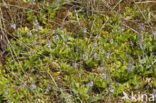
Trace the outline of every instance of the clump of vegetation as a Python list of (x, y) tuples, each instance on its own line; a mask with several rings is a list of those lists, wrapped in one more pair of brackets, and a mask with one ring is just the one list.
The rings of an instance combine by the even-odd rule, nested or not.
[(132, 100), (122, 99), (122, 98), (126, 92), (128, 96), (133, 91), (141, 91), (145, 90), (149, 93), (153, 92), (156, 85), (156, 39), (155, 30), (152, 28), (155, 26), (154, 17), (155, 14), (149, 9), (146, 11), (143, 7), (142, 2), (131, 1), (129, 2), (124, 1), (104, 2), (100, 0), (95, 1), (93, 0), (88, 1), (84, 0), (80, 1), (68, 1), (60, 0), (48, 1), (21, 0), (18, 4), (16, 1), (8, 0), (9, 1), (1, 0), (1, 29), (0, 33), (4, 37), (6, 49), (2, 49), (3, 56), (0, 65), (0, 102), (8, 102), (12, 103), (27, 102), (51, 103), (55, 102), (60, 103), (92, 103), (97, 102), (101, 103), (114, 102), (132, 102)]

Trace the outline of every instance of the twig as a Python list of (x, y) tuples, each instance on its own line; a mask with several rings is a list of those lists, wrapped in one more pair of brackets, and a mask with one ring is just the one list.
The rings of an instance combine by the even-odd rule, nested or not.
[(145, 1), (141, 2), (134, 2), (137, 4), (149, 3), (156, 3), (156, 1)]
[(49, 75), (52, 80), (57, 88), (58, 88), (58, 86), (55, 81), (52, 75), (48, 72)]

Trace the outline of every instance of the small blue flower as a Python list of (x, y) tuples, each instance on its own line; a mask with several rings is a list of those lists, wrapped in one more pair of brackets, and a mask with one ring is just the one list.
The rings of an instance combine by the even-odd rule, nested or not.
[(145, 31), (145, 27), (144, 23), (141, 23), (139, 27), (141, 33), (143, 33)]
[(32, 35), (32, 33), (33, 32), (29, 31), (28, 30), (27, 35)]
[(84, 61), (87, 61), (89, 59), (87, 55), (84, 59)]
[(108, 51), (106, 54), (105, 52), (105, 56), (108, 60), (110, 57), (110, 53)]
[(51, 43), (48, 43), (47, 46), (49, 49), (51, 47)]
[(98, 57), (97, 53), (94, 53), (93, 57), (95, 61), (98, 61), (99, 59), (99, 55)]
[(68, 38), (64, 38), (63, 41), (66, 42), (68, 41)]
[(104, 54), (104, 50), (103, 51), (102, 49), (101, 54)]
[(85, 33), (87, 33), (87, 29), (85, 27), (83, 31)]
[(30, 1), (30, 5), (34, 5), (36, 3), (34, 2), (36, 1), (32, 0)]
[(94, 85), (94, 82), (92, 81), (87, 84), (91, 87)]
[(10, 103), (14, 103), (9, 99), (5, 102)]
[(156, 37), (156, 28), (152, 30), (152, 35), (150, 36)]
[(86, 61), (89, 59), (88, 55), (83, 54), (83, 58), (85, 62)]
[(36, 26), (35, 29), (35, 31), (40, 31), (41, 30), (41, 26)]
[(110, 44), (113, 44), (114, 40), (112, 39), (110, 39)]
[(75, 49), (75, 51), (77, 54), (79, 50), (78, 45)]
[(51, 88), (50, 85), (47, 85), (46, 90), (45, 92), (49, 92)]
[(41, 27), (38, 22), (35, 22), (33, 23), (35, 27), (35, 31), (37, 31), (41, 30)]
[(144, 39), (143, 35), (140, 35), (139, 38), (138, 44), (142, 50), (145, 49), (146, 45), (145, 41), (146, 42)]
[(35, 25), (33, 26), (38, 26), (40, 24), (37, 22), (32, 23)]
[(97, 47), (98, 45), (96, 41), (93, 45), (93, 48)]
[(124, 32), (125, 29), (123, 28), (119, 28), (120, 33)]
[(57, 34), (56, 36), (54, 36), (55, 41), (56, 43), (58, 39), (59, 41), (59, 36)]
[(110, 85), (109, 89), (108, 89), (112, 94), (114, 91), (114, 86)]
[(106, 74), (104, 72), (101, 76), (102, 79), (106, 79)]
[(103, 67), (99, 66), (98, 65), (98, 69), (99, 71), (104, 70), (104, 67), (102, 66)]
[(11, 28), (16, 29), (16, 24), (12, 23), (10, 24)]
[(8, 95), (8, 91), (6, 89), (4, 92), (5, 95)]
[(127, 69), (128, 73), (133, 71), (134, 67), (132, 64), (129, 64)]
[(23, 84), (19, 87), (22, 89), (25, 88), (25, 84)]
[(29, 88), (30, 88), (30, 90), (34, 91), (32, 90), (36, 89), (36, 86), (37, 85), (31, 84)]
[(116, 33), (118, 31), (116, 27), (114, 27), (112, 31), (112, 33)]
[(76, 63), (72, 63), (72, 65), (74, 68), (78, 68), (78, 64)]
[(104, 70), (104, 67), (102, 65), (101, 70)]

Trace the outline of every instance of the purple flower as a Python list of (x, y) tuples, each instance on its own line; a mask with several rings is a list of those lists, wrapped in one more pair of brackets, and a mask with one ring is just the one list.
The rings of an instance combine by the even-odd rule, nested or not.
[(94, 53), (93, 57), (95, 61), (98, 61), (99, 59), (99, 55), (98, 57), (97, 53)]
[(47, 46), (49, 49), (51, 47), (51, 43), (48, 43)]
[(112, 94), (114, 91), (114, 86), (110, 85), (109, 89), (108, 89)]
[(8, 95), (8, 91), (6, 89), (4, 92), (5, 95)]
[(101, 52), (103, 55), (104, 51), (104, 50), (102, 50)]
[(35, 30), (36, 31), (42, 30), (41, 29), (41, 27), (38, 22), (34, 22)]
[(140, 35), (139, 38), (138, 45), (139, 45), (141, 49), (145, 49), (146, 46), (145, 41), (143, 35)]
[(72, 65), (74, 68), (78, 68), (78, 63), (72, 63)]
[(50, 88), (51, 89), (50, 85), (47, 85), (46, 90), (45, 92), (49, 92)]
[(78, 46), (73, 50), (77, 53), (78, 53), (79, 49), (78, 50)]
[(85, 62), (86, 61), (89, 59), (88, 55), (83, 54), (83, 58)]
[(118, 31), (116, 27), (114, 27), (112, 31), (112, 33), (114, 33)]
[(99, 66), (98, 65), (98, 69), (99, 71), (104, 70), (104, 67), (102, 66), (103, 67)]
[(34, 2), (36, 1), (32, 0), (30, 1), (30, 5), (34, 5), (36, 3)]
[(156, 28), (152, 30), (152, 35), (151, 36), (155, 37), (156, 35)]
[(27, 35), (32, 35), (32, 33), (33, 32), (29, 31), (28, 30)]
[(22, 84), (20, 87), (22, 90), (25, 86), (25, 84)]
[(111, 39), (110, 40), (110, 44), (113, 44), (113, 41), (115, 40)]
[(30, 88), (30, 90), (34, 91), (32, 90), (36, 89), (36, 86), (37, 85), (31, 84), (29, 88)]
[(84, 61), (87, 61), (89, 59), (88, 56), (85, 56)]
[(41, 26), (36, 26), (35, 29), (35, 31), (40, 31), (41, 30)]
[(85, 27), (83, 31), (85, 33), (87, 33), (87, 29)]
[(33, 26), (38, 26), (40, 24), (37, 22), (32, 23), (35, 25)]
[(128, 73), (133, 71), (134, 67), (132, 64), (129, 64), (127, 69)]
[(104, 72), (101, 76), (102, 79), (106, 79), (106, 74)]
[(59, 41), (59, 36), (57, 34), (56, 36), (54, 36), (55, 41), (56, 43), (58, 39)]
[(10, 103), (14, 103), (9, 99), (5, 102)]
[(94, 82), (92, 81), (87, 84), (91, 87), (94, 85)]
[(64, 38), (63, 41), (66, 42), (68, 41), (68, 38)]
[(145, 27), (144, 23), (141, 23), (139, 27), (141, 33), (143, 33), (145, 31)]
[(96, 41), (93, 45), (93, 49), (94, 48), (98, 45)]
[(16, 29), (16, 24), (12, 23), (10, 24), (11, 28)]
[(105, 56), (108, 60), (110, 57), (110, 53), (108, 51), (106, 54), (105, 52)]
[(123, 28), (119, 28), (120, 33), (124, 32), (125, 29)]

